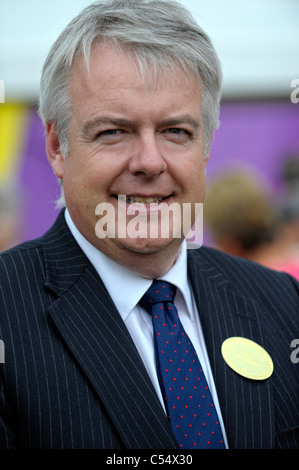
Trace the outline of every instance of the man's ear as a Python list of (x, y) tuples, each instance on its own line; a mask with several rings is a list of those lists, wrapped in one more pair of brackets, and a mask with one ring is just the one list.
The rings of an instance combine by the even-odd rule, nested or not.
[(46, 125), (46, 151), (49, 162), (55, 174), (58, 178), (63, 179), (64, 167), (64, 159), (61, 151), (58, 134), (57, 129), (55, 124), (47, 122)]

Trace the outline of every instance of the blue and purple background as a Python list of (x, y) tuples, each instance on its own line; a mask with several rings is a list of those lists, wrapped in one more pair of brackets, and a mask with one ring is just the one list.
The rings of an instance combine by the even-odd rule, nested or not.
[[(211, 156), (207, 171), (208, 182), (214, 177), (233, 168), (242, 166), (251, 169), (264, 177), (278, 194), (282, 191), (282, 166), (288, 155), (295, 154), (299, 155), (299, 105), (286, 100), (265, 101), (224, 101), (221, 106), (220, 127), (215, 133), (211, 151)], [(21, 241), (26, 240), (40, 236), (48, 229), (55, 219), (58, 212), (55, 208), (55, 201), (60, 194), (59, 186), (47, 160), (45, 149), (45, 139), (43, 126), (34, 107), (28, 107), (28, 117), (25, 121), (26, 130), (15, 137), (23, 139), (19, 146), (18, 164), (16, 170), (16, 175), (22, 196), (22, 219), (21, 232), (19, 237)]]

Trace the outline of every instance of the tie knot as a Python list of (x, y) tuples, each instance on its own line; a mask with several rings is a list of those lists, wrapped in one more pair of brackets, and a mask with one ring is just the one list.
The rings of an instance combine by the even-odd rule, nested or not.
[(173, 302), (176, 292), (176, 287), (171, 284), (164, 281), (154, 280), (150, 287), (141, 299), (139, 303), (145, 309), (149, 312), (151, 312), (151, 308), (154, 304), (162, 302)]

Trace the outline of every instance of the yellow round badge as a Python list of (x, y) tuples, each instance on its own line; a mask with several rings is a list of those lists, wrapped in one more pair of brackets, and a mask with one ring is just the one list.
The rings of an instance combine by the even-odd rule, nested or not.
[(254, 380), (264, 380), (268, 378), (272, 375), (274, 367), (273, 362), (269, 354), (259, 345), (251, 340), (241, 337), (231, 337), (224, 341), (221, 348), (222, 355), (227, 364), (237, 373), (247, 378)]

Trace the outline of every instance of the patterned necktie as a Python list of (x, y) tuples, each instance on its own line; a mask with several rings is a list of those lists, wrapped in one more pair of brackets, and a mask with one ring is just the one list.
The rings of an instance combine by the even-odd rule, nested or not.
[(154, 281), (151, 286), (141, 300), (139, 304), (152, 315), (154, 334), (156, 361), (161, 389), (168, 417), (179, 446), (183, 449), (200, 448), (224, 448), (224, 442), (215, 407), (201, 366), (193, 346), (179, 319), (176, 307), (173, 303), (176, 291), (175, 286), (163, 281)]

